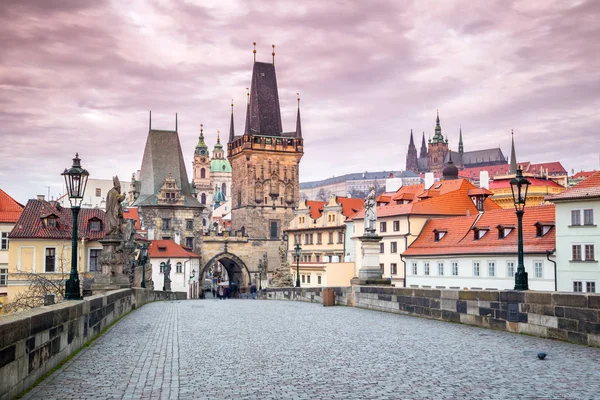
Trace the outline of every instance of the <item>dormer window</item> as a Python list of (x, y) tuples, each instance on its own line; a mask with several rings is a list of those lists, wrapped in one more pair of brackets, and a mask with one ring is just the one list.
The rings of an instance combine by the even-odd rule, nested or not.
[(52, 217), (48, 217), (47, 220), (47, 226), (53, 228), (58, 226), (57, 219)]
[(90, 219), (88, 224), (89, 230), (93, 232), (97, 232), (101, 231), (102, 227), (101, 221), (99, 219), (95, 218), (91, 219)]
[(478, 240), (484, 237), (487, 232), (488, 232), (490, 228), (488, 227), (475, 227), (474, 229), (473, 227), (474, 235), (474, 240)]
[(552, 228), (555, 225), (554, 222), (539, 222), (539, 221), (535, 223), (536, 231), (536, 238), (540, 238), (546, 235)]
[(442, 229), (438, 230), (439, 229), (434, 229), (434, 241), (439, 241), (446, 235), (447, 231), (446, 229)]
[(498, 239), (502, 239), (508, 236), (512, 231), (516, 227), (513, 225), (499, 225), (497, 226), (498, 232)]
[(159, 252), (166, 252), (167, 248), (163, 246), (159, 246), (158, 249)]

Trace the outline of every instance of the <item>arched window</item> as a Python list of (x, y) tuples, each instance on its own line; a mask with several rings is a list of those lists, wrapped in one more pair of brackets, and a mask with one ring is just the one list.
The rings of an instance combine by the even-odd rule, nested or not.
[(184, 272), (182, 270), (182, 264), (181, 262), (177, 262), (176, 267), (176, 273), (180, 273)]
[(224, 197), (228, 196), (227, 195), (226, 190), (226, 183), (222, 183), (221, 187), (221, 191)]
[(161, 262), (160, 265), (160, 273), (164, 273), (165, 265), (166, 265), (165, 262)]
[(200, 172), (200, 176), (202, 180), (203, 179), (206, 178), (206, 173), (205, 168), (201, 168)]
[(201, 204), (206, 204), (206, 194), (204, 193), (202, 193), (201, 198)]

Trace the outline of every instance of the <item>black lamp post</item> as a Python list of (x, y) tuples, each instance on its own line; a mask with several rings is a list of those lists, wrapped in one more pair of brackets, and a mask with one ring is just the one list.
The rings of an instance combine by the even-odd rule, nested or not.
[(148, 247), (147, 243), (143, 243), (141, 251), (140, 259), (142, 266), (142, 279), (141, 286), (142, 288), (146, 288), (145, 270), (145, 266), (147, 262), (148, 254)]
[(80, 284), (77, 266), (78, 224), (78, 216), (83, 198), (89, 174), (86, 170), (81, 167), (80, 160), (77, 153), (73, 161), (73, 166), (69, 169), (65, 169), (61, 175), (64, 176), (67, 192), (71, 206), (73, 218), (72, 225), (72, 244), (71, 267), (70, 278), (66, 281), (65, 300), (78, 300), (82, 299), (80, 288)]
[(518, 223), (518, 264), (517, 271), (515, 275), (515, 285), (514, 290), (529, 290), (528, 283), (528, 275), (525, 271), (524, 264), (522, 222), (526, 200), (527, 193), (530, 182), (522, 174), (522, 169), (520, 168), (516, 171), (516, 175), (510, 182)]
[(301, 247), (299, 243), (296, 243), (295, 250), (296, 264), (297, 262), (296, 268), (296, 283), (295, 287), (300, 287), (299, 267), (299, 263), (301, 251)]

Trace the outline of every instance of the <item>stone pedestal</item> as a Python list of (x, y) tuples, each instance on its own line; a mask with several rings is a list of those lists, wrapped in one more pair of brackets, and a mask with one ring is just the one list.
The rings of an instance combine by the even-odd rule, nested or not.
[(99, 241), (103, 247), (100, 259), (102, 270), (102, 274), (95, 277), (94, 282), (91, 286), (92, 293), (95, 294), (107, 291), (131, 287), (130, 281), (129, 277), (123, 274), (123, 268), (124, 262), (122, 248), (122, 242), (121, 238), (115, 237), (107, 237)]
[(381, 241), (382, 237), (372, 234), (374, 235), (365, 235), (358, 238), (361, 243), (362, 260), (358, 278), (352, 279), (350, 283), (358, 285), (391, 285), (391, 279), (382, 277), (382, 272), (379, 263), (379, 257), (380, 251), (379, 242)]

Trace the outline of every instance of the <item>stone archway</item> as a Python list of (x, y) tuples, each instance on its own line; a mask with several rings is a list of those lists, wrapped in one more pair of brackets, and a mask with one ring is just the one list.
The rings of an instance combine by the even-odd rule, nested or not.
[(202, 268), (200, 277), (205, 278), (209, 268), (218, 263), (219, 263), (224, 267), (228, 274), (230, 283), (235, 283), (240, 290), (248, 288), (252, 281), (250, 273), (243, 260), (234, 254), (226, 252), (223, 252), (211, 258)]

